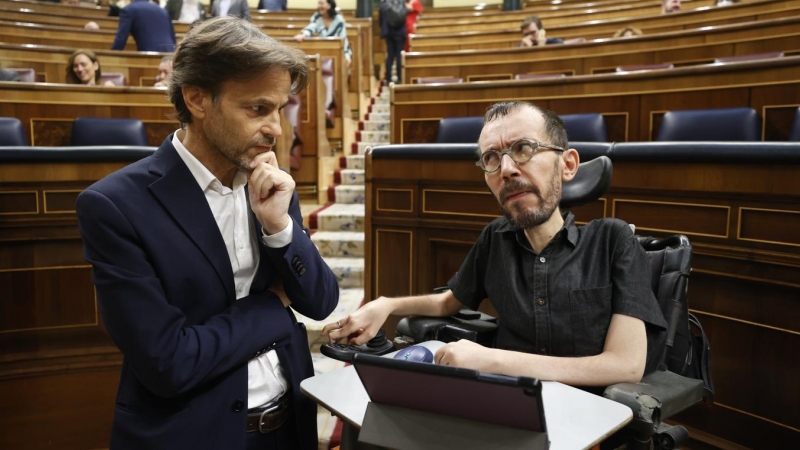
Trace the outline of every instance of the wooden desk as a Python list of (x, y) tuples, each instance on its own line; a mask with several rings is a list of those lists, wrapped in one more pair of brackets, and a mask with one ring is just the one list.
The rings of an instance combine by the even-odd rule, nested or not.
[(567, 45), (555, 45), (532, 49), (516, 48), (493, 49), (489, 50), (414, 52), (404, 54), (403, 83), (414, 83), (420, 77), (456, 77), (468, 81), (512, 80), (517, 73), (563, 73), (567, 75), (581, 75), (612, 72), (619, 66), (644, 64), (673, 63), (676, 67), (712, 63), (716, 57), (732, 56), (777, 51), (783, 51), (787, 56), (800, 53), (800, 14), (792, 17), (729, 25), (716, 26), (705, 29), (662, 33), (626, 39), (607, 39)]
[[(800, 0), (763, 0), (718, 8), (714, 8), (679, 12), (663, 16), (659, 15), (635, 18), (623, 18), (603, 20), (596, 23), (588, 22), (547, 26), (548, 37), (575, 38), (582, 37), (588, 40), (607, 38), (611, 38), (616, 30), (631, 25), (641, 28), (646, 35), (671, 31), (694, 29), (709, 26), (758, 21), (796, 15), (800, 5)], [(443, 34), (414, 34), (411, 39), (411, 50), (416, 51), (433, 51), (498, 48), (515, 46), (520, 40), (519, 25), (501, 30), (488, 30)]]
[(550, 79), (466, 83), (443, 85), (396, 85), (391, 92), (392, 124), (391, 143), (434, 142), (440, 118), (483, 115), (489, 105), (502, 100), (529, 100), (560, 114), (599, 112), (604, 116), (610, 141), (648, 141), (657, 135), (663, 113), (669, 110), (749, 106), (761, 113), (764, 123), (779, 126), (778, 130), (764, 127), (765, 140), (787, 140), (793, 115), (800, 101), (800, 57), (788, 57), (755, 62), (690, 67), (638, 73), (592, 75)]
[[(615, 432), (631, 420), (632, 414), (629, 407), (563, 384), (554, 382), (543, 382), (542, 391), (548, 434), (552, 450), (590, 448)], [(346, 433), (349, 437), (360, 428), (369, 402), (369, 398), (353, 366), (348, 366), (341, 369), (304, 380), (301, 384), (301, 391), (341, 419), (344, 423), (353, 428)], [(437, 341), (430, 341), (420, 344), (434, 352), (445, 344)], [(350, 444), (343, 442), (343, 446)]]

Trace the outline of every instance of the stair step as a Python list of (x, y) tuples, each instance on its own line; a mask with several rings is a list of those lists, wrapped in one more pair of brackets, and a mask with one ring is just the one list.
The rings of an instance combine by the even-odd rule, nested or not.
[(311, 239), (319, 248), (320, 252), (323, 257), (355, 257), (364, 258), (364, 232), (346, 232), (324, 231), (320, 231), (312, 234)]
[(367, 113), (365, 116), (365, 120), (374, 121), (390, 121), (390, 118), (391, 114), (387, 112), (388, 113), (380, 113), (374, 112), (372, 113)]
[(311, 214), (310, 221), (311, 225), (316, 225), (318, 231), (364, 231), (365, 206), (362, 204), (333, 204), (325, 208), (317, 211)]
[(368, 131), (389, 131), (390, 122), (385, 121), (371, 120), (359, 121), (359, 130)]
[(366, 141), (380, 143), (389, 143), (390, 139), (390, 131), (356, 131), (356, 142), (364, 142)]
[(367, 148), (371, 148), (380, 145), (384, 145), (387, 143), (369, 142), (354, 142), (352, 145), (351, 151), (353, 155), (361, 155), (363, 156), (366, 152)]
[(340, 157), (339, 167), (345, 169), (365, 169), (365, 158), (363, 154), (356, 155), (349, 155)]
[(364, 273), (364, 258), (332, 257), (325, 257), (323, 258), (337, 278), (340, 288), (346, 288), (363, 287)]
[(386, 114), (390, 113), (390, 105), (387, 103), (376, 103), (369, 106), (368, 111), (370, 113), (386, 113)]
[(339, 170), (334, 170), (334, 181), (336, 184), (351, 185), (364, 185), (365, 181), (365, 170), (361, 169), (343, 169)]
[(329, 186), (328, 189), (328, 201), (343, 204), (365, 204), (365, 188), (363, 184), (357, 185), (353, 185), (341, 184), (343, 185)]
[(388, 89), (381, 89), (381, 91), (379, 93), (378, 98), (384, 99), (388, 101), (390, 97), (390, 94), (391, 90), (387, 88)]

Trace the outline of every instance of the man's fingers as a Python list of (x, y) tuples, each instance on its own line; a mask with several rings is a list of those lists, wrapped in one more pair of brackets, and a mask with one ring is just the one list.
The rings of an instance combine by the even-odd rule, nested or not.
[(253, 160), (250, 164), (251, 168), (255, 168), (258, 164), (265, 163), (277, 168), (279, 167), (277, 157), (274, 151), (270, 151), (258, 154)]

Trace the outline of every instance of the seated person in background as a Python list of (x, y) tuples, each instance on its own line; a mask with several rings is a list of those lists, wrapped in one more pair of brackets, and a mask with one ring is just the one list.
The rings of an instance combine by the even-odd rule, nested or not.
[(118, 29), (111, 50), (124, 50), (127, 42), (128, 36), (132, 34), (136, 43), (137, 51), (174, 52), (176, 41), (175, 32), (169, 14), (156, 3), (145, 0), (135, 0), (120, 10)]
[(95, 22), (93, 21), (89, 21), (91, 22), (87, 22), (84, 26), (84, 30), (88, 30), (95, 31), (100, 29), (99, 25)]
[(378, 298), (337, 323), (326, 325), (321, 333), (333, 341), (350, 337), (350, 344), (362, 344), (374, 336), (389, 315), (451, 316), (465, 306), (474, 309), (487, 297), (499, 312), (496, 348), (487, 348), (467, 340), (448, 343), (435, 353), (436, 363), (513, 376), (527, 376), (581, 386), (605, 386), (620, 382), (639, 382), (644, 374), (656, 368), (666, 323), (651, 288), (648, 258), (627, 223), (611, 218), (596, 220), (578, 227), (572, 213), (559, 211), (563, 182), (571, 180), (578, 170), (579, 156), (575, 149), (569, 149), (565, 125), (556, 114), (527, 102), (506, 102), (493, 105), (486, 114), (479, 141), (480, 163), (485, 173), (485, 180), (505, 215), (486, 226), (445, 293), (399, 298)]
[(206, 20), (206, 8), (197, 0), (168, 0), (164, 8), (167, 12), (172, 20), (179, 23), (190, 24), (200, 20)]
[(281, 11), (287, 11), (287, 0), (260, 0), (258, 6), (258, 10)]
[(350, 65), (352, 56), (352, 51), (346, 35), (346, 24), (342, 15), (338, 13), (335, 0), (318, 0), (318, 11), (311, 16), (310, 23), (302, 29), (300, 33), (294, 36), (295, 40), (301, 42), (307, 37), (317, 36), (320, 37), (339, 37), (344, 40), (345, 54), (348, 66)]
[[(99, 61), (96, 55), (92, 50), (86, 49), (78, 49), (69, 58), (66, 69), (66, 84), (99, 85), (101, 76), (101, 70)], [(114, 86), (113, 82), (107, 81), (102, 86)]]
[(616, 31), (613, 36), (614, 38), (627, 37), (631, 37), (642, 36), (643, 32), (638, 28), (631, 26), (627, 26)]
[(242, 18), (249, 21), (251, 18), (250, 9), (247, 0), (214, 0), (211, 6), (211, 16), (215, 17), (234, 16)]
[(662, 0), (662, 14), (666, 14), (675, 12), (679, 12), (681, 9), (681, 0)]
[(520, 47), (525, 47), (542, 46), (552, 44), (558, 44), (563, 43), (563, 39), (557, 38), (547, 38), (546, 33), (541, 20), (538, 16), (531, 16), (524, 19), (520, 27), (522, 35), (522, 40), (515, 46)]
[(736, 4), (737, 4), (741, 1), (739, 0), (716, 0), (715, 5), (716, 7), (725, 6)]
[(0, 81), (6, 81), (19, 82), (21, 79), (19, 73), (13, 70), (3, 69), (0, 68)]
[(172, 70), (173, 61), (171, 56), (167, 56), (162, 58), (160, 63), (158, 67), (159, 72), (155, 79), (154, 87), (168, 87), (169, 81), (169, 77), (171, 76)]

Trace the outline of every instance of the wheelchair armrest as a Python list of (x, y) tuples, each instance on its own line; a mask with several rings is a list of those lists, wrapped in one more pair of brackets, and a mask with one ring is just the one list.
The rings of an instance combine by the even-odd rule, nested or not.
[(632, 409), (634, 418), (630, 426), (643, 433), (652, 432), (659, 426), (662, 419), (668, 418), (700, 402), (703, 398), (703, 381), (682, 376), (669, 371), (655, 371), (645, 376), (640, 383), (620, 383), (607, 387), (603, 396), (628, 406)]
[(408, 343), (414, 343), (432, 340), (438, 340), (444, 342), (452, 342), (461, 339), (467, 339), (489, 347), (493, 346), (494, 338), (497, 326), (495, 318), (489, 315), (469, 310), (463, 310), (453, 316), (449, 317), (427, 317), (423, 316), (407, 317), (400, 320), (396, 329), (397, 337)]

